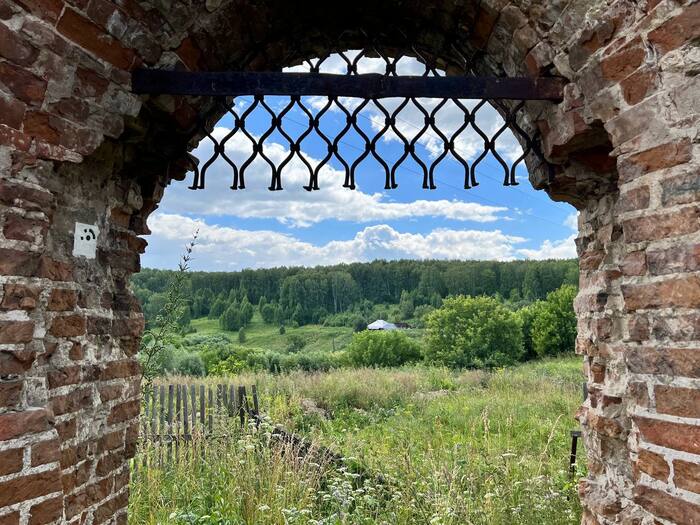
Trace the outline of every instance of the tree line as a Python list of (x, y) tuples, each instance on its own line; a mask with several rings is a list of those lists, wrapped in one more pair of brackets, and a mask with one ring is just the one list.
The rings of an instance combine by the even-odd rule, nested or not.
[[(250, 322), (255, 304), (266, 323), (303, 325), (312, 323), (343, 324), (360, 323), (381, 314), (407, 319), (414, 317), (416, 309), (438, 308), (447, 296), (493, 296), (520, 307), (545, 299), (548, 294), (566, 284), (576, 285), (578, 281), (578, 265), (576, 260), (518, 261), (424, 261), (408, 260), (390, 261), (379, 260), (367, 263), (355, 263), (311, 268), (299, 267), (286, 267), (228, 272), (188, 272), (182, 286), (187, 305), (179, 322), (185, 327), (191, 318), (207, 317), (220, 319), (223, 328), (236, 331)], [(142, 303), (147, 321), (154, 319), (167, 300), (167, 287), (175, 272), (167, 270), (144, 269), (132, 278), (132, 287)], [(377, 309), (377, 305), (397, 305), (392, 313)]]

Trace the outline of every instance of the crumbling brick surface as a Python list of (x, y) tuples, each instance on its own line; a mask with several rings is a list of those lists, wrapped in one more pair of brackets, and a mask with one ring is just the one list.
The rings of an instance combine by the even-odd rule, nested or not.
[[(124, 523), (126, 519), (128, 458), (132, 453), (138, 409), (136, 352), (144, 320), (128, 288), (129, 275), (138, 270), (147, 220), (170, 180), (184, 177), (186, 150), (198, 140), (187, 132), (197, 119), (219, 117), (210, 100), (170, 96), (138, 97), (130, 93), (130, 71), (141, 66), (198, 70), (275, 69), (321, 52), (322, 32), (335, 33), (339, 18), (347, 24), (346, 48), (362, 48), (366, 43), (358, 27), (371, 34), (389, 19), (447, 65), (451, 59), (442, 37), (459, 26), (463, 49), (476, 53), (478, 74), (503, 76), (554, 75), (568, 79), (563, 103), (529, 102), (519, 124), (525, 130), (539, 129), (550, 166), (529, 163), (531, 182), (557, 200), (569, 201), (580, 210), (578, 246), (581, 264), (581, 290), (576, 302), (579, 325), (577, 344), (593, 393), (577, 413), (584, 431), (590, 473), (580, 486), (585, 523), (700, 523), (698, 392), (700, 388), (700, 150), (697, 131), (700, 118), (700, 3), (676, 0), (506, 1), (352, 2), (307, 11), (294, 2), (217, 0), (149, 3), (136, 0), (0, 0), (0, 459), (0, 523)], [(75, 221), (99, 225), (97, 258), (89, 260), (71, 255)]]

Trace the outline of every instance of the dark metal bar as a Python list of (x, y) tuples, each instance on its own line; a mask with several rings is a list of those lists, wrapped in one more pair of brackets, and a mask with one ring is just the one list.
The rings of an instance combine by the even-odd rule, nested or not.
[(132, 91), (137, 94), (162, 94), (208, 96), (269, 95), (292, 96), (319, 96), (373, 98), (406, 97), (482, 99), (506, 99), (562, 101), (565, 79), (556, 77), (527, 78), (456, 76), (437, 77), (417, 76), (388, 76), (379, 74), (341, 75), (321, 73), (245, 72), (191, 72), (139, 69), (132, 72)]

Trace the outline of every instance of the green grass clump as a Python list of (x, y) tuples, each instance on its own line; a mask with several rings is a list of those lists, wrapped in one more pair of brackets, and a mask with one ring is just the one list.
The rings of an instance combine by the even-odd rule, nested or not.
[[(347, 467), (323, 464), (311, 455), (301, 459), (269, 444), (269, 427), (244, 432), (235, 439), (208, 444), (205, 454), (193, 454), (167, 466), (137, 470), (133, 476), (129, 523), (276, 524), (298, 523), (309, 524), (556, 524), (579, 523), (581, 512), (573, 480), (568, 479), (569, 430), (577, 426), (572, 416), (580, 401), (581, 369), (578, 357), (530, 363), (493, 372), (473, 371), (457, 372), (442, 368), (414, 367), (395, 369), (347, 369), (321, 373), (294, 372), (275, 376), (264, 373), (251, 373), (231, 378), (237, 384), (257, 384), (263, 411), (275, 421), (345, 455), (348, 464), (359, 464), (376, 474), (362, 481)], [(309, 404), (322, 410), (308, 410)]]

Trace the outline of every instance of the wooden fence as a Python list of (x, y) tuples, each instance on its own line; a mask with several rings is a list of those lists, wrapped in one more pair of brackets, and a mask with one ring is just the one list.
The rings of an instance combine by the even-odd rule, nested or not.
[(141, 413), (140, 436), (142, 445), (157, 444), (178, 445), (192, 441), (195, 436), (207, 439), (226, 436), (230, 429), (235, 417), (242, 428), (250, 418), (257, 421), (259, 410), (258, 396), (256, 386), (251, 386), (249, 395), (245, 386), (222, 384), (213, 385), (195, 384), (187, 385), (169, 384), (167, 385), (156, 385), (145, 395)]

